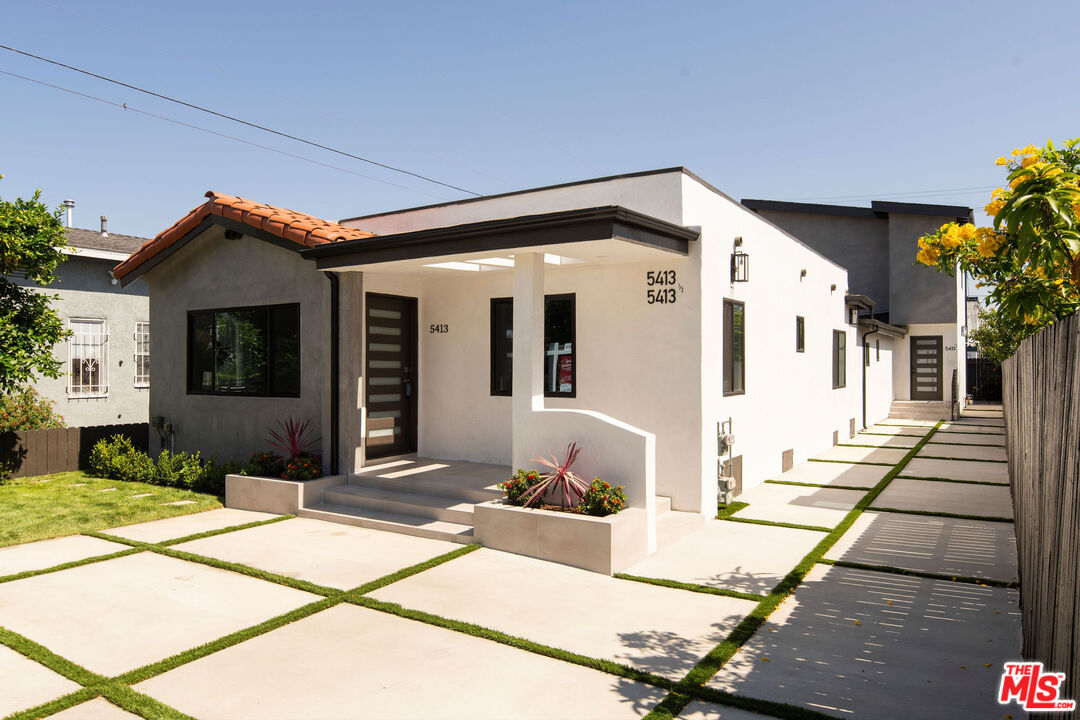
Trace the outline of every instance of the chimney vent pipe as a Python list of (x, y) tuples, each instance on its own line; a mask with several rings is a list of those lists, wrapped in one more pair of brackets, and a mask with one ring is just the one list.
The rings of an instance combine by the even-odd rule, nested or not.
[(107, 220), (108, 220), (106, 216), (100, 216), (100, 234), (104, 237), (108, 237), (107, 224)]
[(62, 202), (62, 206), (66, 209), (66, 226), (69, 228), (73, 227), (72, 212), (75, 205), (74, 200), (70, 199), (66, 199)]

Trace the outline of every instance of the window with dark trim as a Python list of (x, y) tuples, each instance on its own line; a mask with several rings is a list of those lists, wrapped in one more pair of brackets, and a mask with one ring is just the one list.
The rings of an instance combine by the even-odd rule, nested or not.
[(795, 336), (796, 340), (796, 352), (801, 353), (805, 351), (805, 318), (801, 316), (796, 316), (796, 332)]
[(741, 394), (745, 392), (745, 308), (744, 303), (725, 298), (723, 312), (723, 391), (725, 395)]
[(847, 336), (845, 331), (839, 330), (834, 330), (832, 342), (832, 383), (834, 389), (846, 387), (846, 344)]
[(875, 338), (875, 361), (880, 361), (880, 340)]
[(870, 347), (868, 343), (864, 340), (863, 352), (863, 356), (864, 365), (868, 367), (870, 366)]
[(192, 311), (188, 312), (188, 393), (230, 395), (297, 397), (300, 393), (300, 304), (285, 305)]
[[(571, 293), (545, 296), (544, 349), (544, 393), (546, 397), (576, 397), (576, 295)], [(492, 298), (491, 303), (491, 395), (512, 396), (513, 350), (513, 298)]]

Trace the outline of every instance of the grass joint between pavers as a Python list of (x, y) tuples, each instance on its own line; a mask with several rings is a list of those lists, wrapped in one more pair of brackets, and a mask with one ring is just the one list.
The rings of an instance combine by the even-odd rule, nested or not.
[(855, 569), (882, 572), (914, 577), (979, 585), (987, 587), (993, 587), (1015, 589), (1019, 589), (1019, 583), (1017, 582), (967, 576), (928, 572), (897, 567), (823, 558), (817, 562), (821, 564)]
[(615, 573), (613, 577), (620, 579), (693, 592), (723, 596), (746, 600), (759, 601), (765, 598), (765, 595), (745, 592), (736, 590), (659, 578), (640, 576), (624, 573)]

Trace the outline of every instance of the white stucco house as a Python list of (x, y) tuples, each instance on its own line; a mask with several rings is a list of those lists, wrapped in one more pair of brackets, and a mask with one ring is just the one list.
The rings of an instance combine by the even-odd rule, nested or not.
[[(719, 473), (731, 474), (736, 491), (758, 484), (887, 415), (893, 398), (894, 348), (906, 331), (869, 314), (877, 299), (852, 291), (847, 269), (679, 166), (328, 222), (283, 209), (217, 193), (113, 270), (125, 286), (140, 277), (151, 287), (150, 327), (156, 367), (149, 414), (166, 418), (176, 445), (233, 460), (265, 448), (266, 427), (287, 416), (311, 418), (320, 429), (325, 471), (341, 478), (302, 510), (314, 516), (468, 541), (471, 511), (454, 504), (491, 498), (491, 483), (540, 454), (560, 453), (572, 441), (584, 448), (575, 469), (625, 485), (645, 554), (657, 548), (657, 517), (667, 510), (706, 518), (716, 514)], [(446, 477), (486, 477), (482, 487), (455, 493)], [(717, 433), (722, 430), (735, 444), (721, 456)]]

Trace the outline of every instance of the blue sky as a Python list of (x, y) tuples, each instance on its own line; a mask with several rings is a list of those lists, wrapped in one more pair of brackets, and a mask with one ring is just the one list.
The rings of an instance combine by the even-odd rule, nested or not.
[[(733, 196), (865, 205), (873, 198), (969, 205), (980, 210), (1004, 176), (994, 158), (1024, 144), (1080, 135), (1080, 96), (1073, 89), (1074, 3), (912, 2), (733, 3), (729, 2), (277, 2), (78, 2), (74, 0), (6, 0), (0, 42), (484, 194), (681, 164)], [(76, 226), (96, 228), (98, 215), (108, 215), (111, 231), (152, 237), (199, 203), (209, 188), (332, 219), (464, 197), (461, 193), (344, 158), (0, 50), (0, 69), (343, 168), (328, 168), (0, 74), (0, 196), (11, 198), (42, 188), (50, 206), (73, 197)]]

